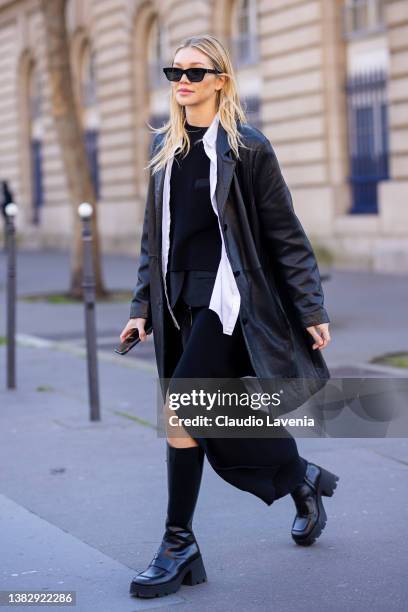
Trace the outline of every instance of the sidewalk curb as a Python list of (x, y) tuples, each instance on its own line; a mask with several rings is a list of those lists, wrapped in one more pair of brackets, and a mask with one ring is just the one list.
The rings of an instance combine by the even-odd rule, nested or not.
[(408, 370), (402, 368), (398, 368), (391, 366), (362, 362), (352, 363), (336, 362), (334, 363), (330, 363), (329, 370), (337, 368), (359, 368), (365, 370), (392, 375), (398, 378), (408, 378)]
[[(82, 348), (75, 344), (70, 342), (54, 341), (37, 336), (26, 334), (17, 334), (16, 339), (17, 343), (22, 346), (27, 346), (35, 348), (57, 350), (81, 357), (86, 358), (87, 353), (86, 348)], [(126, 356), (111, 354), (103, 350), (97, 350), (97, 358), (104, 362), (114, 363), (121, 366), (133, 369), (137, 369), (150, 372), (154, 374), (158, 372), (156, 366), (148, 363), (144, 360), (132, 357), (131, 360), (126, 360)]]

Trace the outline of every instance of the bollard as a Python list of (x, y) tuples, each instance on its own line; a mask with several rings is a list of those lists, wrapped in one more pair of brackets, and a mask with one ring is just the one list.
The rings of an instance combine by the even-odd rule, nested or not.
[(5, 207), (6, 219), (6, 241), (7, 263), (7, 358), (7, 389), (16, 389), (15, 360), (15, 351), (16, 289), (16, 259), (15, 236), (15, 218), (18, 212), (17, 204), (10, 203)]
[(82, 221), (83, 253), (83, 280), (82, 284), (84, 296), (85, 314), (85, 324), (87, 355), (88, 379), (89, 398), (90, 408), (90, 421), (100, 421), (99, 388), (98, 381), (97, 358), (96, 332), (95, 317), (95, 286), (93, 266), (91, 220), (93, 209), (89, 203), (82, 203), (77, 209)]

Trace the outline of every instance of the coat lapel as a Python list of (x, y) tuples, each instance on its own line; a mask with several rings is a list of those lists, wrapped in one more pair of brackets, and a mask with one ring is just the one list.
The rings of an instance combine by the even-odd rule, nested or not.
[(231, 148), (230, 147), (226, 131), (220, 121), (218, 128), (216, 144), (217, 158), (217, 174), (216, 197), (217, 207), (220, 220), (223, 218), (223, 214), (236, 164), (236, 160), (235, 157), (230, 155)]
[(165, 173), (165, 167), (158, 171), (155, 175), (155, 196), (154, 203), (155, 201), (156, 219), (156, 225), (157, 247), (157, 251), (160, 257), (160, 263), (161, 261), (162, 237), (162, 221), (163, 199), (163, 193)]

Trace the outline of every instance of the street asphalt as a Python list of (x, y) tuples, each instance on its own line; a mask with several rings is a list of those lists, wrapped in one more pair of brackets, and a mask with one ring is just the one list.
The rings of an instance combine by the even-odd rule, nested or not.
[[(201, 489), (194, 520), (194, 529), (204, 560), (209, 582), (192, 587), (184, 586), (174, 595), (152, 600), (130, 598), (128, 591), (131, 576), (147, 567), (162, 538), (167, 500), (165, 438), (157, 434), (158, 385), (152, 337), (122, 358), (112, 352), (129, 315), (129, 301), (97, 304), (98, 366), (101, 421), (90, 422), (89, 411), (83, 305), (25, 301), (22, 296), (67, 290), (69, 283), (69, 253), (51, 251), (19, 252), (17, 262), (17, 389), (6, 389), (6, 345), (0, 343), (0, 591), (76, 591), (76, 610), (83, 612), (115, 612), (157, 609), (228, 612), (232, 611), (323, 612), (382, 612), (407, 610), (408, 591), (407, 568), (408, 443), (406, 438), (298, 438), (300, 455), (338, 474), (340, 479), (333, 498), (323, 498), (328, 517), (326, 529), (312, 547), (298, 547), (289, 536), (295, 510), (289, 495), (268, 506), (254, 495), (236, 489), (220, 478), (206, 461)], [(408, 326), (407, 321), (408, 285), (406, 276), (344, 270), (321, 270), (330, 276), (323, 283), (332, 339), (324, 354), (333, 376), (408, 377), (408, 370), (370, 365), (371, 358), (390, 352), (408, 351)], [(104, 256), (103, 269), (107, 288), (131, 291), (136, 281), (137, 258)], [(6, 336), (6, 256), (0, 253), (0, 336)]]

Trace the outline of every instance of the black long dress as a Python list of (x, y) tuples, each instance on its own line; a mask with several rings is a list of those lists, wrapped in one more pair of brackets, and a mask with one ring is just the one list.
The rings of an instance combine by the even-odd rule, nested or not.
[[(223, 333), (221, 321), (216, 313), (208, 308), (221, 253), (221, 241), (217, 217), (211, 206), (209, 179), (209, 160), (205, 153), (201, 139), (207, 129), (187, 124), (186, 128), (191, 142), (191, 150), (185, 158), (177, 156), (173, 164), (170, 187), (170, 244), (168, 269), (166, 280), (170, 302), (181, 329), (178, 333), (181, 350), (181, 355), (169, 384), (169, 392), (177, 390), (177, 379), (200, 378), (231, 378), (255, 375), (246, 347), (239, 318), (231, 335)], [(253, 493), (270, 506), (275, 500), (289, 493), (304, 477), (308, 461), (299, 456), (295, 439), (282, 427), (274, 438), (210, 437), (193, 437), (203, 448), (209, 462), (218, 475), (237, 488)]]

